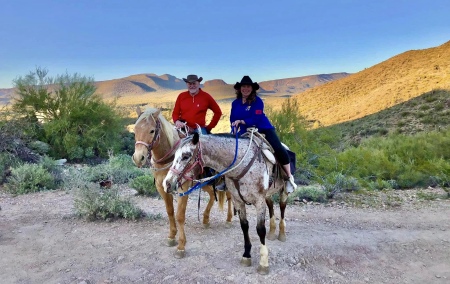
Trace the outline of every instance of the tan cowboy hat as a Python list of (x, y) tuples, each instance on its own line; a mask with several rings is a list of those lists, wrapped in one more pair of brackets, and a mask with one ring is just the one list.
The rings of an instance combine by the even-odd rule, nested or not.
[(201, 76), (199, 79), (197, 75), (193, 75), (192, 73), (192, 75), (188, 75), (186, 79), (184, 77), (183, 79), (186, 83), (190, 82), (189, 83), (197, 81), (200, 82), (204, 79)]

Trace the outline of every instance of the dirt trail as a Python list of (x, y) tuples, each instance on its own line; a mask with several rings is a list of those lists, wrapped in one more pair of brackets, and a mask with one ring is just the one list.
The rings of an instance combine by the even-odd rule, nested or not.
[(0, 283), (7, 283), (344, 283), (450, 283), (450, 200), (424, 201), (410, 199), (408, 203), (391, 209), (353, 208), (339, 202), (332, 205), (295, 204), (287, 207), (287, 242), (268, 241), (270, 270), (269, 276), (259, 275), (256, 271), (259, 260), (259, 242), (256, 232), (256, 221), (254, 209), (249, 206), (253, 263), (252, 267), (240, 267), (239, 261), (243, 251), (243, 239), (237, 216), (233, 218), (233, 228), (225, 228), (225, 212), (220, 212), (214, 207), (211, 215), (211, 228), (205, 230), (197, 220), (197, 207), (196, 200), (191, 199), (188, 207), (187, 226), (187, 254), (185, 259), (175, 259), (173, 255), (175, 248), (166, 247), (162, 244), (168, 229), (163, 200), (141, 197), (132, 197), (147, 214), (163, 214), (161, 219), (148, 218), (142, 221), (88, 222), (75, 217), (72, 192), (54, 191), (15, 197), (0, 192)]

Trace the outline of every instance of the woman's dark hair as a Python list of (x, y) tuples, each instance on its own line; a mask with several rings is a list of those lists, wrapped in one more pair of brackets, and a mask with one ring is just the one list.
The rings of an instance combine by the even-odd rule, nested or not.
[[(252, 87), (252, 91), (251, 94), (247, 97), (246, 102), (248, 104), (250, 104), (255, 101), (257, 95), (256, 90), (255, 91)], [(237, 99), (241, 99), (242, 101), (242, 97), (243, 97), (240, 89), (235, 89), (236, 97)]]

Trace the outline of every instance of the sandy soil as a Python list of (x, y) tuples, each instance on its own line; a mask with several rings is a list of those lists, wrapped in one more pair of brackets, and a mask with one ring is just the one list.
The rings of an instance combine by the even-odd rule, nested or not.
[(425, 201), (417, 198), (416, 191), (405, 191), (396, 199), (389, 198), (388, 206), (381, 201), (375, 208), (365, 205), (356, 207), (340, 201), (325, 205), (298, 203), (287, 207), (287, 242), (268, 241), (270, 270), (269, 275), (259, 275), (256, 271), (259, 260), (259, 241), (256, 233), (254, 209), (249, 209), (251, 231), (253, 266), (241, 267), (239, 263), (243, 250), (243, 239), (237, 216), (233, 218), (233, 228), (225, 228), (225, 213), (213, 208), (210, 228), (205, 230), (197, 219), (197, 201), (191, 198), (187, 218), (187, 250), (185, 259), (175, 259), (173, 255), (175, 248), (162, 245), (168, 230), (163, 201), (145, 197), (133, 197), (139, 207), (152, 217), (160, 213), (162, 218), (149, 218), (139, 221), (89, 222), (76, 217), (73, 205), (73, 193), (64, 191), (53, 191), (14, 197), (0, 192), (0, 283), (234, 283), (450, 283), (450, 200)]

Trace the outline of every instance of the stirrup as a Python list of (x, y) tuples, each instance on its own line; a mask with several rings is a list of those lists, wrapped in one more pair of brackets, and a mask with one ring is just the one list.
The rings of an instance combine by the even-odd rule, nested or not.
[(291, 175), (286, 181), (286, 186), (285, 184), (286, 191), (287, 193), (291, 193), (295, 191), (297, 187), (297, 184), (295, 183), (293, 175)]

